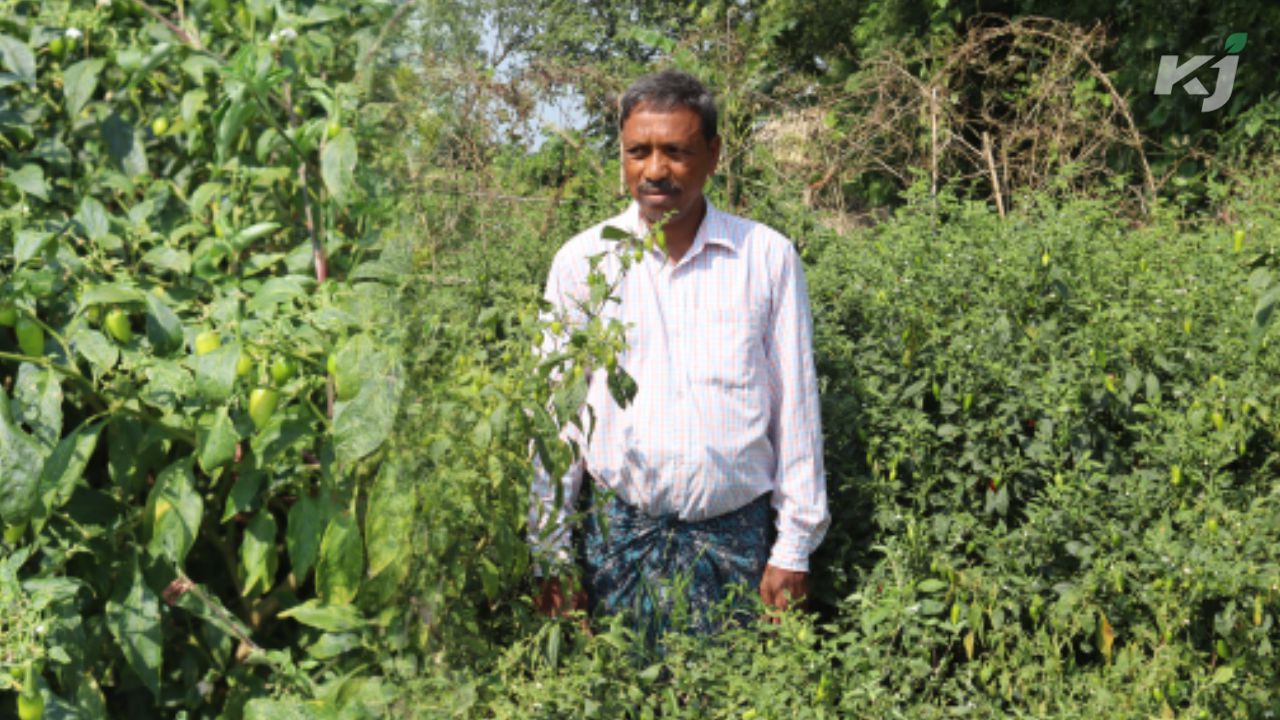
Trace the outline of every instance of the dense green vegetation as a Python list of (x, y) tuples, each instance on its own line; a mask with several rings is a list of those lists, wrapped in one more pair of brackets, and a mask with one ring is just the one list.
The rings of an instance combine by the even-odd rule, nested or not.
[[(1271, 5), (1241, 1), (1177, 14), (1150, 4), (942, 3), (640, 3), (630, 15), (613, 3), (424, 2), (419, 4), (23, 2), (0, 4), (0, 716), (249, 718), (478, 717), (1265, 717), (1279, 709), (1280, 371), (1275, 311), (1280, 299), (1280, 125), (1260, 59), (1274, 53)], [(532, 447), (553, 468), (570, 458), (555, 436), (584, 388), (576, 367), (606, 365), (619, 348), (616, 328), (588, 324), (567, 353), (544, 361), (531, 352), (547, 325), (538, 299), (552, 255), (569, 236), (620, 209), (611, 95), (654, 61), (693, 70), (719, 91), (727, 155), (711, 199), (783, 230), (802, 250), (814, 309), (833, 526), (814, 563), (814, 611), (700, 640), (673, 635), (656, 654), (611, 620), (548, 620), (533, 613), (525, 526)], [(1201, 52), (1236, 30), (1250, 33), (1236, 100), (1221, 115), (1201, 116), (1190, 98), (1149, 96), (1157, 54)], [(1026, 57), (965, 55), (979, 10), (1110, 20), (1111, 44), (1035, 54), (1034, 31), (1085, 43), (1070, 25), (1010, 25), (980, 17)], [(537, 102), (571, 90), (582, 98), (584, 130), (538, 128)], [(1031, 121), (1056, 118), (1053, 153), (1008, 155)], [(955, 147), (989, 138), (1004, 166), (936, 150), (950, 132)], [(956, 90), (936, 114), (895, 94), (933, 87)], [(861, 90), (888, 66), (904, 82), (880, 97)], [(863, 167), (851, 149), (866, 141), (883, 167)], [(868, 125), (877, 112), (906, 110), (896, 124)]]
[(362, 146), (377, 136), (380, 113), (365, 69), (393, 15), (391, 6), (204, 2), (162, 7), (106, 2), (0, 2), (0, 310), (0, 518), (6, 528), (0, 575), (0, 715), (10, 715), (14, 694), (49, 717), (276, 716), (257, 699), (285, 689), (343, 704), (340, 693), (387, 703), (382, 687), (335, 670), (362, 650), (360, 631), (376, 615), (381, 631), (396, 625), (394, 599), (410, 558), (403, 531), (413, 507), (377, 451), (388, 436), (399, 398), (392, 328), (374, 322), (395, 299), (379, 237), (395, 205)]
[[(1277, 215), (1266, 201), (1233, 206), (1234, 222), (1186, 221), (1167, 211), (1139, 226), (1111, 212), (1106, 198), (1059, 203), (1044, 198), (1002, 221), (989, 207), (919, 193), (888, 222), (843, 236), (806, 225), (803, 216), (771, 218), (803, 240), (817, 322), (827, 450), (835, 522), (818, 560), (821, 607), (816, 617), (730, 634), (717, 642), (673, 639), (665, 657), (646, 656), (624, 628), (602, 625), (588, 638), (569, 623), (512, 631), (526, 620), (528, 581), (515, 572), (486, 580), (484, 557), (451, 560), (448, 569), (473, 568), (469, 578), (436, 576), (426, 585), (456, 592), (474, 639), (441, 646), (469, 666), (421, 681), (427, 715), (460, 712), (499, 717), (726, 717), (947, 716), (959, 708), (981, 717), (1149, 717), (1259, 717), (1274, 706), (1278, 590), (1276, 464), (1280, 459), (1278, 356), (1265, 319), (1276, 298)], [(483, 378), (480, 387), (444, 388), (454, 372), (436, 346), (410, 363), (438, 373), (429, 395), (439, 407), (469, 406), (442, 463), (429, 463), (443, 507), (435, 522), (485, 546), (522, 520), (522, 484), (496, 485), (476, 469), (471, 425), (502, 404), (527, 370), (504, 361), (512, 349), (472, 331), (488, 317), (517, 317), (537, 291), (540, 267), (494, 261), (557, 246), (493, 218), (509, 245), (463, 251), (449, 264), (479, 279), (460, 292), (434, 286), (420, 296), (437, 334)], [(1267, 197), (1277, 191), (1275, 178), (1257, 178)], [(497, 334), (520, 337), (517, 326), (501, 323)], [(507, 447), (514, 460), (522, 442), (517, 435)]]

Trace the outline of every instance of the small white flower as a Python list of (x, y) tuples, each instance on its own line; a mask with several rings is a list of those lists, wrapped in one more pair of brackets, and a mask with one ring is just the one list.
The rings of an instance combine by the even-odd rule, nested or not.
[(281, 40), (288, 42), (297, 38), (297, 32), (292, 28), (285, 28), (279, 31), (279, 36)]
[(96, 5), (100, 9), (110, 8), (112, 4), (112, 0), (97, 0)]
[(270, 44), (275, 44), (279, 41), (279, 37), (277, 33), (273, 31), (274, 32), (270, 33), (267, 39)]
[(64, 35), (65, 37), (73, 40), (77, 40), (81, 38), (83, 34), (79, 29), (72, 27), (65, 29)]
[(35, 633), (39, 636), (43, 636), (46, 632), (46, 627), (42, 624), (38, 624), (35, 629)]

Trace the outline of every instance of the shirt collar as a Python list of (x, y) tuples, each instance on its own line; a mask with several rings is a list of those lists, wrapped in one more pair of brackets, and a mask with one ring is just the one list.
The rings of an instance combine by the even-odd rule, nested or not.
[[(730, 231), (730, 224), (727, 220), (727, 214), (715, 207), (705, 195), (706, 212), (688, 252), (685, 257), (690, 258), (696, 256), (708, 243), (724, 247), (736, 253), (738, 248), (736, 241)], [(648, 225), (641, 216), (638, 202), (632, 200), (623, 214), (623, 225), (636, 235), (642, 237), (648, 232)]]

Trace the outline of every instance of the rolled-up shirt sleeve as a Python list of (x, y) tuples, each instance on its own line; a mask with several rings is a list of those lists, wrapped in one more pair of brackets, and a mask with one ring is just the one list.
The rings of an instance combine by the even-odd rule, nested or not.
[(822, 433), (816, 371), (812, 349), (813, 325), (803, 267), (795, 247), (787, 242), (772, 270), (773, 301), (770, 321), (765, 332), (765, 347), (770, 375), (770, 414), (769, 434), (776, 456), (772, 504), (777, 513), (777, 536), (768, 563), (783, 569), (808, 572), (810, 556), (823, 539), (830, 521), (826, 490)]

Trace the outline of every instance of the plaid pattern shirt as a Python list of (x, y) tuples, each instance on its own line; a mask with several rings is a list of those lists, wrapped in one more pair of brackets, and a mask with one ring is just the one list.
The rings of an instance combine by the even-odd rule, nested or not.
[[(630, 504), (651, 515), (674, 514), (684, 520), (702, 520), (737, 510), (769, 490), (777, 513), (777, 536), (768, 562), (783, 569), (807, 571), (809, 556), (820, 543), (829, 524), (816, 374), (812, 352), (812, 321), (802, 264), (792, 242), (767, 226), (717, 210), (707, 202), (707, 213), (688, 252), (675, 265), (657, 248), (629, 268), (602, 314), (625, 324), (628, 347), (618, 362), (635, 380), (639, 389), (628, 407), (619, 407), (607, 389), (605, 369), (591, 372), (587, 400), (596, 421), (583, 455), (562, 478), (564, 506), (556, 508), (553, 480), (536, 459), (530, 514), (530, 541), (536, 549), (567, 559), (568, 534), (563, 522), (586, 470)], [(574, 237), (556, 255), (544, 294), (567, 329), (582, 320), (592, 256), (604, 256), (599, 267), (612, 282), (618, 278), (617, 242), (602, 238), (603, 227), (613, 226), (642, 237), (648, 230), (634, 201), (625, 212)], [(542, 352), (552, 352), (568, 338), (568, 329), (559, 338), (547, 337)], [(583, 442), (578, 429), (570, 425), (561, 435)], [(592, 427), (584, 406), (583, 427)]]

